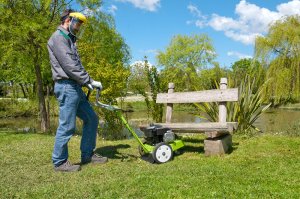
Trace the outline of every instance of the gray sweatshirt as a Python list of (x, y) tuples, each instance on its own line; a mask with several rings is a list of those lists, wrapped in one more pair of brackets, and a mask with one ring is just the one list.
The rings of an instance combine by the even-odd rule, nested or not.
[(47, 45), (51, 64), (52, 76), (53, 80), (55, 81), (63, 79), (68, 79), (75, 80), (78, 84), (83, 85), (90, 83), (92, 80), (89, 75), (85, 70), (81, 63), (79, 55), (77, 51), (76, 45), (71, 39), (68, 31), (63, 28), (64, 27), (59, 26), (57, 30), (50, 38)]

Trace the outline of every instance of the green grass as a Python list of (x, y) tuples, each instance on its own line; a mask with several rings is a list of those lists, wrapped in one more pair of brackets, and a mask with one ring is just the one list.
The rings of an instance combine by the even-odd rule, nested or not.
[[(203, 137), (184, 137), (187, 146), (183, 154), (175, 157), (173, 161), (161, 165), (151, 164), (140, 159), (137, 150), (137, 143), (133, 140), (112, 141), (98, 140), (97, 151), (111, 158), (106, 165), (85, 165), (79, 173), (54, 173), (51, 163), (51, 155), (54, 139), (52, 135), (32, 134), (18, 134), (6, 132), (0, 134), (0, 198), (128, 198), (264, 198), (300, 198), (300, 137), (291, 138), (286, 136), (264, 135), (246, 139), (233, 136), (234, 149), (231, 154), (218, 157), (205, 157), (203, 153)], [(78, 163), (80, 155), (79, 146), (81, 137), (77, 136), (72, 138), (69, 144), (70, 160)]]

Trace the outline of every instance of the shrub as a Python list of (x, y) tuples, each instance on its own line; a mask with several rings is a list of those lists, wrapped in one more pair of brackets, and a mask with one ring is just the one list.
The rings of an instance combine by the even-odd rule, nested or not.
[[(239, 98), (238, 102), (233, 102), (227, 103), (227, 120), (230, 122), (238, 122), (238, 127), (237, 131), (241, 133), (246, 133), (252, 130), (261, 131), (256, 127), (254, 126), (254, 122), (259, 118), (261, 114), (267, 110), (270, 107), (271, 103), (264, 106), (263, 104), (264, 100), (262, 96), (263, 91), (266, 83), (264, 83), (254, 94), (253, 90), (255, 86), (255, 78), (252, 79), (248, 76), (246, 76), (239, 86)], [(203, 103), (199, 104), (194, 104), (200, 112), (199, 117), (204, 118), (210, 121), (214, 122), (218, 122), (218, 103)]]

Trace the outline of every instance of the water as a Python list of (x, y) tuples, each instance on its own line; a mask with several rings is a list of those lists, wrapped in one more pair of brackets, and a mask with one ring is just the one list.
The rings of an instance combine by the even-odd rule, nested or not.
[(265, 113), (256, 121), (255, 126), (257, 127), (264, 132), (277, 132), (285, 130), (295, 123), (299, 123), (300, 121), (300, 110), (298, 109), (293, 110), (287, 109), (271, 109)]
[[(275, 132), (282, 131), (286, 129), (291, 125), (297, 122), (300, 122), (300, 110), (276, 109), (272, 109), (265, 113), (256, 121), (255, 126), (264, 132)], [(37, 118), (29, 118), (20, 117), (16, 118), (0, 118), (0, 131), (9, 130), (26, 131), (30, 129), (39, 129), (39, 123)], [(152, 122), (147, 115), (147, 111), (137, 112), (125, 113), (125, 115), (130, 124), (136, 129), (139, 125), (145, 124), (149, 124)], [(205, 120), (199, 118), (188, 112), (181, 111), (179, 112), (174, 112), (172, 118), (172, 122), (190, 122), (194, 123), (205, 122)], [(58, 118), (51, 118), (51, 128), (52, 132), (55, 132), (58, 122)], [(77, 122), (77, 128), (80, 129), (82, 125), (79, 119)], [(162, 119), (165, 121), (165, 118)]]
[[(262, 114), (260, 118), (256, 121), (254, 125), (259, 129), (264, 132), (277, 132), (285, 130), (291, 125), (292, 125), (297, 122), (299, 123), (300, 121), (300, 110), (298, 109), (269, 109), (268, 111)], [(174, 112), (172, 116), (172, 122), (188, 122), (193, 123), (206, 122), (206, 120), (205, 119), (201, 119), (191, 113), (182, 111), (180, 112)], [(129, 114), (128, 113), (128, 118), (131, 120), (135, 121), (136, 120), (140, 122), (139, 124), (145, 124), (145, 121), (147, 121), (147, 114), (143, 112), (134, 112)], [(165, 121), (165, 118), (163, 118), (163, 121)], [(149, 124), (152, 121), (148, 121)]]

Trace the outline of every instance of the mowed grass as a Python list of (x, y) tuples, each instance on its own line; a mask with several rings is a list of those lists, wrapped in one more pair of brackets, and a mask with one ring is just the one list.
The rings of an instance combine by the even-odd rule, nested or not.
[[(234, 149), (231, 154), (218, 157), (205, 157), (203, 151), (203, 136), (189, 137), (184, 137), (186, 147), (183, 154), (175, 156), (173, 161), (161, 165), (151, 164), (139, 158), (136, 140), (108, 141), (98, 140), (97, 151), (110, 158), (108, 163), (103, 165), (85, 165), (79, 173), (60, 173), (54, 172), (51, 162), (51, 156), (54, 139), (52, 135), (32, 134), (18, 134), (6, 132), (0, 134), (0, 198), (7, 198), (132, 198), (268, 198), (300, 198), (300, 138), (271, 135), (266, 135), (245, 139), (233, 135)], [(72, 138), (69, 145), (70, 160), (75, 163), (79, 162), (80, 152), (79, 148), (80, 142), (80, 136)]]

